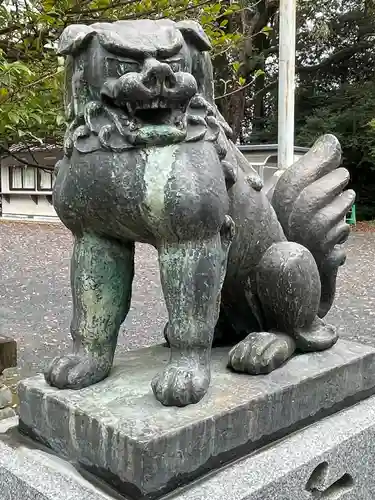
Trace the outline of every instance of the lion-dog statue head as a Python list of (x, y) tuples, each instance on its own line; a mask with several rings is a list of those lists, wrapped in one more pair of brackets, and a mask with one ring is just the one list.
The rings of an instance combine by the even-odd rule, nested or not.
[(225, 136), (230, 136), (231, 131), (214, 104), (212, 64), (208, 53), (210, 42), (199, 24), (193, 21), (174, 22), (170, 20), (137, 20), (87, 25), (72, 25), (65, 29), (60, 39), (59, 54), (66, 56), (66, 98), (65, 105), (67, 117), (70, 123), (65, 140), (65, 156), (70, 157), (73, 147), (83, 154), (102, 149), (118, 152), (137, 147), (160, 146), (188, 141), (207, 140), (214, 142), (222, 159), (225, 155)]

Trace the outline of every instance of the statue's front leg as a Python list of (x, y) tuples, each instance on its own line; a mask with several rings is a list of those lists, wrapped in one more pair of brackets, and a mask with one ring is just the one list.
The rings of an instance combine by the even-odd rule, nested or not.
[(124, 244), (117, 241), (91, 233), (85, 233), (76, 236), (71, 263), (71, 281), (73, 301), (73, 319), (71, 325), (71, 332), (73, 340), (73, 354), (60, 357), (53, 360), (45, 375), (46, 381), (50, 384), (62, 389), (79, 389), (98, 382), (106, 377), (110, 372), (116, 347), (119, 329), (127, 314), (130, 306), (131, 290), (134, 268), (134, 243)]
[(319, 272), (313, 256), (306, 248), (301, 245), (290, 242), (281, 242), (273, 245), (268, 249), (258, 266), (255, 278), (255, 289), (261, 305), (266, 324), (266, 331), (251, 334), (231, 350), (229, 357), (229, 365), (236, 371), (254, 374), (267, 373), (277, 368), (293, 355), (296, 349), (306, 352), (328, 349), (337, 341), (337, 333), (333, 327), (324, 323), (318, 316), (321, 294), (321, 286)]
[(184, 406), (199, 402), (206, 393), (210, 383), (210, 370), (211, 348), (215, 325), (218, 319), (221, 287), (225, 265), (227, 247), (223, 245), (221, 236), (218, 234), (208, 239), (162, 244), (159, 249), (159, 260), (162, 286), (169, 317), (168, 330), (168, 339), (170, 347), (170, 361), (161, 373), (156, 376), (152, 382), (152, 388), (158, 400), (166, 406)]

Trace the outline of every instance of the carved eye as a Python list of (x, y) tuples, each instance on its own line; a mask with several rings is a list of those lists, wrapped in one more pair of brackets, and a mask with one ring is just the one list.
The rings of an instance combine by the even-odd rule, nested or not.
[(107, 58), (106, 60), (107, 72), (107, 76), (112, 77), (120, 77), (127, 73), (132, 72), (139, 72), (140, 68), (139, 63), (135, 61), (131, 61), (119, 60), (112, 58)]
[(174, 73), (181, 71), (181, 61), (170, 61), (169, 64), (173, 72), (176, 72)]
[(117, 76), (121, 76), (127, 73), (132, 72), (138, 72), (139, 70), (139, 64), (135, 62), (119, 61), (118, 60), (117, 67)]

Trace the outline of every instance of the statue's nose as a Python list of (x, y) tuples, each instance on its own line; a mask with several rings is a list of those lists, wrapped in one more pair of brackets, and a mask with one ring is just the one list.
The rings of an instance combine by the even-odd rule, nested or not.
[(170, 66), (166, 63), (160, 62), (155, 59), (148, 59), (145, 63), (143, 74), (142, 82), (145, 86), (151, 90), (157, 89), (161, 87), (168, 88), (173, 88), (176, 83), (176, 79), (174, 74)]

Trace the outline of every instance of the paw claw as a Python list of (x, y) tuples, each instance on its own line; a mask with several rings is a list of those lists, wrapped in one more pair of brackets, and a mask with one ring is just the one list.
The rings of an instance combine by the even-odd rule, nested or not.
[(96, 383), (104, 379), (108, 374), (112, 364), (101, 358), (94, 359), (88, 356), (81, 356), (71, 354), (54, 359), (44, 374), (46, 382), (50, 385), (62, 389), (80, 389)]
[(209, 386), (210, 378), (209, 370), (198, 366), (181, 366), (176, 363), (170, 363), (161, 373), (155, 376), (151, 384), (153, 392), (158, 400), (165, 406), (174, 406), (183, 407), (192, 404), (198, 403), (205, 395)]
[(238, 344), (232, 348), (229, 354), (228, 366), (237, 372), (255, 375), (269, 373), (282, 365), (294, 352), (296, 347), (293, 339), (285, 334), (266, 332), (260, 332), (251, 334)]

